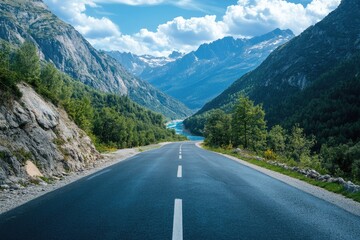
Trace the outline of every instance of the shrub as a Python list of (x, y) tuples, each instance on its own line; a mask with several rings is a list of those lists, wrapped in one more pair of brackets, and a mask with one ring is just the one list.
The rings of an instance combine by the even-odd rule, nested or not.
[(264, 155), (265, 159), (270, 160), (274, 160), (276, 159), (276, 155), (272, 150), (268, 149), (264, 152)]

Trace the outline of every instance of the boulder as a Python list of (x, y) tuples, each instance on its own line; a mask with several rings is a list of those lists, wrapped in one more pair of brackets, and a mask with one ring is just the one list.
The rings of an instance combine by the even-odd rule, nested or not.
[(48, 102), (35, 92), (32, 88), (25, 84), (19, 84), (18, 86), (23, 95), (21, 99), (15, 101), (10, 105), (0, 105), (0, 184), (7, 184), (11, 186), (20, 182), (30, 181), (32, 177), (43, 176), (62, 175), (62, 172), (69, 171), (78, 171), (92, 165), (100, 156), (90, 139), (85, 132), (78, 128), (74, 122), (70, 120), (65, 110), (59, 108)]

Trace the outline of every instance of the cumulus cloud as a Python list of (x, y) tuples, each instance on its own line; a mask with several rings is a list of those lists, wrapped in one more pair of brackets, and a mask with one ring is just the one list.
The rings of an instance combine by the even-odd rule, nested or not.
[(223, 21), (228, 27), (228, 33), (232, 35), (251, 36), (258, 35), (276, 28), (287, 29), (291, 29), (295, 34), (299, 34), (311, 25), (316, 23), (326, 16), (330, 12), (338, 6), (341, 0), (314, 0), (304, 7), (303, 5), (293, 3), (283, 0), (239, 0), (237, 5), (229, 6), (223, 19)]
[(68, 0), (45, 0), (45, 2), (51, 10), (52, 9), (60, 18), (64, 19), (75, 27), (81, 34), (87, 38), (103, 38), (113, 36), (121, 36), (120, 31), (118, 26), (109, 19), (105, 17), (99, 18), (92, 17), (85, 14), (86, 6), (97, 7), (96, 3), (91, 0), (80, 0), (76, 1)]
[(175, 50), (186, 52), (192, 51), (204, 42), (210, 42), (225, 36), (221, 22), (216, 22), (216, 16), (204, 16), (206, 17), (185, 19), (182, 17), (178, 17), (164, 24), (159, 25), (155, 33), (146, 29), (142, 29), (137, 33), (133, 35), (123, 35), (119, 37), (99, 39), (91, 39), (90, 42), (99, 48), (104, 48), (113, 50), (128, 51), (139, 54), (151, 54), (156, 56), (167, 55)]
[(75, 1), (69, 0), (45, 0), (49, 7), (58, 15), (69, 22), (93, 44), (96, 48), (110, 50), (129, 51), (138, 54), (166, 55), (175, 50), (184, 52), (188, 52), (196, 49), (200, 44), (216, 40), (225, 36), (244, 37), (248, 37), (260, 35), (268, 32), (276, 28), (287, 29), (293, 30), (295, 34), (299, 34), (308, 27), (316, 23), (322, 19), (339, 5), (341, 0), (313, 0), (305, 6), (289, 2), (285, 0), (239, 0), (237, 4), (228, 7), (225, 14), (220, 19), (213, 15), (207, 15), (203, 17), (196, 17), (187, 19), (179, 17), (158, 26), (155, 32), (147, 29), (140, 29), (136, 34), (130, 35), (122, 34), (119, 27), (109, 19), (105, 17), (97, 18), (90, 16), (86, 16), (85, 11), (87, 6), (96, 7), (104, 3), (119, 3), (131, 5), (142, 5), (171, 4), (183, 7), (196, 6), (196, 2), (192, 0), (82, 0)]
[(222, 28), (222, 24), (216, 21), (216, 16), (212, 15), (212, 16), (207, 15), (205, 17), (185, 19), (182, 17), (178, 17), (166, 23), (159, 26), (156, 33), (163, 36), (167, 36), (168, 40), (172, 43), (176, 45), (196, 45), (203, 42), (211, 41), (223, 37), (224, 32)]

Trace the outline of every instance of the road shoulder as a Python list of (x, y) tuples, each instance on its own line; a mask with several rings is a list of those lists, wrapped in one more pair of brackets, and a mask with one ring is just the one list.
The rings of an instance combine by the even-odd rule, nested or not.
[[(360, 203), (357, 202), (351, 199), (347, 198), (342, 195), (330, 192), (322, 188), (315, 186), (305, 182), (277, 172), (264, 168), (258, 166), (237, 158), (232, 156), (220, 153), (214, 152), (219, 155), (226, 157), (241, 164), (256, 170), (271, 177), (283, 182), (300, 190), (319, 198), (331, 203), (355, 215), (360, 216)], [(203, 149), (200, 144), (201, 143), (196, 143), (196, 146)]]

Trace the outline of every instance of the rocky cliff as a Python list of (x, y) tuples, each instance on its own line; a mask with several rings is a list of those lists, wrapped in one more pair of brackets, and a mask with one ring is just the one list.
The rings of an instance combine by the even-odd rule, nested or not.
[(150, 109), (161, 113), (170, 118), (179, 118), (187, 116), (191, 113), (185, 106), (176, 100), (158, 90), (146, 82), (142, 81), (126, 71), (118, 62), (104, 53), (100, 52), (95, 49), (70, 25), (62, 21), (48, 10), (45, 4), (40, 0), (0, 0), (0, 38), (14, 45), (18, 45), (26, 40), (32, 42), (36, 45), (40, 52), (41, 57), (46, 61), (53, 62), (58, 69), (66, 73), (72, 77), (88, 85), (105, 92), (109, 92), (123, 95), (126, 94), (134, 101)]
[(93, 145), (89, 137), (71, 121), (65, 111), (46, 101), (31, 88), (24, 84), (19, 84), (18, 86), (23, 95), (20, 100), (9, 101), (0, 105), (0, 184), (4, 187), (26, 183), (32, 176), (41, 175), (48, 177), (60, 176), (69, 171), (79, 171), (94, 163), (100, 156)]

